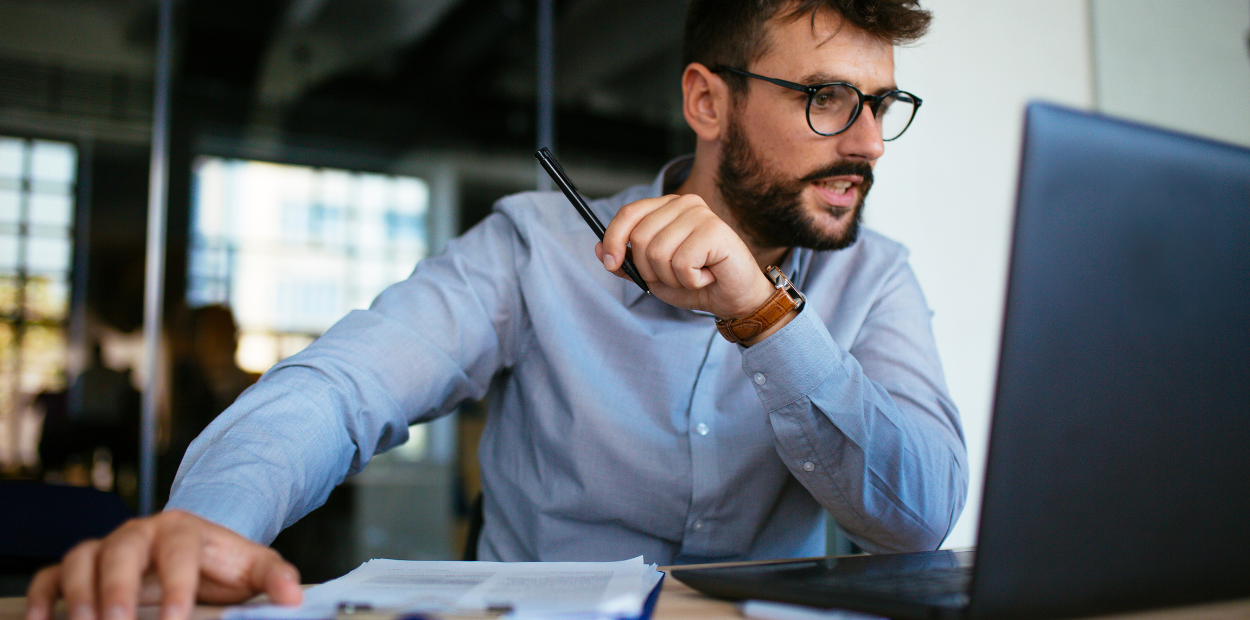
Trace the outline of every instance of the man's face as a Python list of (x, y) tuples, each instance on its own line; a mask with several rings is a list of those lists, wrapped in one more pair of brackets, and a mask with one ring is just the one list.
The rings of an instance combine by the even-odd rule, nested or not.
[[(823, 250), (844, 248), (856, 240), (865, 196), (872, 183), (872, 169), (885, 148), (870, 110), (866, 109), (849, 129), (835, 136), (819, 136), (806, 124), (806, 94), (757, 80), (750, 80), (749, 89), (732, 111), (721, 146), (718, 178), (721, 196), (748, 242), (760, 248), (800, 246)], [(875, 94), (893, 89), (893, 47), (841, 22), (839, 18), (823, 12), (817, 15), (814, 30), (808, 16), (782, 23), (770, 22), (771, 47), (764, 56), (747, 71), (809, 85), (839, 81), (851, 83), (866, 93)]]

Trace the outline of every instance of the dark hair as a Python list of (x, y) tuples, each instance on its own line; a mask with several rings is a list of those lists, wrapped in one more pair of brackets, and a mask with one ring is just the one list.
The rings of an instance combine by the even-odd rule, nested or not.
[[(893, 45), (915, 42), (926, 33), (932, 14), (920, 8), (917, 0), (691, 0), (688, 7), (684, 32), (683, 67), (697, 61), (712, 69), (723, 66), (745, 70), (766, 53), (768, 46), (765, 25), (771, 19), (796, 19), (809, 14), (814, 22), (818, 10), (829, 10), (839, 15), (849, 24)], [(735, 96), (745, 89), (745, 78), (727, 73), (722, 75), (729, 84)]]

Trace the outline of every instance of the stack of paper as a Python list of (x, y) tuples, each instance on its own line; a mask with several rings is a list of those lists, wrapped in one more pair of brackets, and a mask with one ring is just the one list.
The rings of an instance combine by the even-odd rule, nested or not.
[(464, 618), (502, 618), (506, 620), (527, 620), (541, 617), (565, 620), (610, 620), (643, 619), (649, 614), (648, 599), (664, 575), (639, 557), (621, 562), (526, 562), (520, 563), (371, 560), (345, 576), (308, 589), (301, 607), (286, 607), (270, 605), (235, 607), (227, 610), (223, 620), (348, 620), (354, 615), (360, 620), (458, 620)]

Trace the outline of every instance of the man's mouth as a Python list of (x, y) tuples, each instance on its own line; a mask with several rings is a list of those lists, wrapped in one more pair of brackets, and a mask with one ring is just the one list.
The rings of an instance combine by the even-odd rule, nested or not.
[(860, 179), (856, 177), (847, 177), (842, 177), (818, 179), (812, 181), (812, 185), (821, 201), (833, 210), (839, 212), (855, 207), (860, 199), (859, 193), (857, 190), (861, 183)]
[(854, 185), (853, 181), (842, 179), (818, 181), (814, 183), (836, 194), (843, 194)]

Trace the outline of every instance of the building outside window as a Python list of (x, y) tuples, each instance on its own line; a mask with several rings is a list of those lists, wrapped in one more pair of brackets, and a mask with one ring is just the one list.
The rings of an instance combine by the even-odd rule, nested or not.
[(35, 467), (41, 411), (31, 407), (40, 393), (62, 392), (66, 387), (66, 325), (69, 309), (78, 149), (70, 143), (0, 136), (0, 334), (0, 467), (8, 471)]

